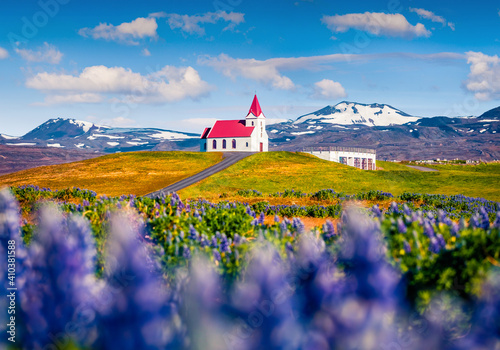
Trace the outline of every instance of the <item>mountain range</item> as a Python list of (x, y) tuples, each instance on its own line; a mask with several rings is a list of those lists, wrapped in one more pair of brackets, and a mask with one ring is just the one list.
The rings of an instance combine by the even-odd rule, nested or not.
[(152, 128), (119, 128), (97, 125), (89, 122), (72, 119), (51, 119), (37, 127), (21, 137), (13, 137), (0, 134), (0, 144), (15, 146), (31, 146), (70, 149), (78, 149), (108, 153), (147, 150), (172, 150), (183, 149), (198, 146), (199, 142), (199, 134)]
[[(410, 115), (387, 104), (366, 104), (343, 101), (289, 121), (268, 126), (269, 150), (280, 150), (299, 151), (306, 147), (315, 146), (351, 146), (377, 149), (377, 159), (396, 160), (429, 159), (478, 159), (489, 160), (500, 159), (500, 146), (498, 134), (500, 134), (500, 106), (479, 116), (457, 117), (453, 118), (441, 116), (424, 118)], [(99, 154), (131, 151), (158, 150), (182, 150), (195, 151), (199, 150), (199, 134), (154, 128), (118, 128), (99, 125), (90, 122), (59, 118), (51, 119), (20, 137), (16, 137), (0, 134), (0, 158), (7, 159), (16, 153), (16, 169), (30, 167), (34, 159), (29, 153), (38, 152), (49, 154), (42, 149), (52, 148), (52, 154), (56, 154), (56, 148), (66, 157), (57, 157), (56, 162), (83, 157), (93, 157)], [(38, 147), (43, 151), (34, 151)], [(47, 155), (46, 159), (54, 159)]]

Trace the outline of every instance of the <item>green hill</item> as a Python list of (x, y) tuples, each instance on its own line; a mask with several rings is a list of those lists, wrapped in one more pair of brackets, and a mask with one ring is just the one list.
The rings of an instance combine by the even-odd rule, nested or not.
[(405, 191), (448, 195), (459, 194), (475, 197), (481, 197), (491, 200), (500, 200), (500, 164), (485, 164), (474, 166), (449, 166), (435, 167), (439, 172), (423, 172), (409, 168), (401, 164), (377, 161), (377, 166), (385, 170), (365, 171), (337, 163), (327, 161), (302, 153), (278, 152), (268, 152), (256, 154), (241, 161), (225, 170), (214, 175), (190, 187), (180, 191), (181, 197), (198, 197), (215, 198), (221, 193), (233, 193), (240, 189), (254, 189), (264, 193), (270, 193), (292, 189), (308, 193), (322, 189), (331, 188), (338, 192), (354, 193), (362, 191), (379, 190), (397, 195)]
[[(354, 193), (371, 190), (380, 190), (397, 195), (405, 191), (451, 195), (458, 194), (500, 201), (500, 164), (484, 164), (473, 166), (450, 165), (446, 166), (433, 166), (439, 172), (421, 172), (396, 163), (378, 161), (377, 166), (385, 170), (365, 171), (337, 163), (326, 161), (304, 153), (278, 152), (268, 152), (255, 154), (220, 172), (179, 192), (183, 198), (192, 198), (201, 197), (209, 199), (219, 198), (220, 194), (226, 193), (232, 196), (239, 189), (254, 189), (264, 193), (273, 193), (291, 189), (309, 193), (322, 189), (331, 188), (338, 192)], [(193, 175), (223, 159), (221, 153), (177, 152), (131, 152), (110, 155), (78, 162), (36, 168), (0, 176), (0, 186), (36, 185), (53, 189), (77, 187), (93, 190), (100, 194), (111, 196), (126, 194), (142, 195), (162, 188), (189, 176)]]

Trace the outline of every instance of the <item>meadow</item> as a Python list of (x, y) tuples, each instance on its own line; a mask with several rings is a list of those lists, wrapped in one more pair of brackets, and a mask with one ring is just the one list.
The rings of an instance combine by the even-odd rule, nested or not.
[[(304, 153), (280, 152), (267, 152), (253, 155), (222, 171), (194, 185), (179, 192), (182, 198), (203, 198), (216, 201), (222, 193), (235, 200), (241, 199), (236, 194), (238, 190), (256, 190), (266, 194), (284, 191), (288, 189), (309, 193), (329, 188), (352, 195), (363, 191), (378, 190), (398, 195), (407, 191), (425, 193), (451, 195), (460, 194), (471, 197), (480, 197), (490, 200), (500, 201), (500, 164), (485, 164), (470, 166), (437, 166), (438, 172), (421, 172), (397, 163), (377, 161), (378, 171), (364, 171), (336, 163), (325, 161)], [(61, 165), (42, 167), (0, 176), (0, 186), (12, 186), (33, 185), (54, 189), (73, 187), (85, 188), (109, 196), (119, 196), (123, 194), (145, 195), (196, 173), (222, 160), (222, 153), (176, 152), (133, 152), (106, 156), (84, 161)]]
[[(252, 156), (176, 194), (151, 198), (140, 196), (156, 185), (165, 186), (220, 161), (221, 155), (174, 152), (120, 154), (61, 166), (41, 168), (0, 177), (0, 183), (11, 187), (0, 191), (0, 255), (15, 260), (15, 276), (8, 281), (17, 288), (16, 323), (16, 345), (2, 338), (0, 344), (12, 349), (255, 349), (269, 348), (280, 349), (496, 349), (500, 343), (500, 213), (497, 164), (470, 166), (437, 166), (439, 172), (423, 173), (396, 163), (378, 162), (379, 171), (363, 171), (298, 153), (274, 152)], [(0, 331), (9, 331), (7, 314), (0, 314)], [(9, 260), (1, 259), (0, 267), (7, 272)], [(1, 285), (1, 294), (8, 295), (6, 283)], [(7, 299), (1, 299), (0, 308), (7, 309)]]
[(34, 185), (47, 188), (60, 189), (78, 187), (87, 189), (110, 196), (118, 196), (125, 194), (145, 195), (195, 174), (206, 168), (219, 162), (223, 158), (221, 153), (177, 152), (130, 152), (103, 156), (93, 159), (59, 165), (45, 166), (21, 171), (11, 174), (0, 176), (0, 187), (7, 186)]

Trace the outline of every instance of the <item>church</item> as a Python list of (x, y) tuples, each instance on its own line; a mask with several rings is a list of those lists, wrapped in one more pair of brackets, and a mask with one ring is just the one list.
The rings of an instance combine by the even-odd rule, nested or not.
[(268, 137), (265, 126), (265, 118), (256, 95), (255, 94), (252, 104), (248, 113), (244, 120), (217, 120), (211, 128), (205, 128), (201, 136), (201, 140), (200, 151), (205, 152), (268, 152)]

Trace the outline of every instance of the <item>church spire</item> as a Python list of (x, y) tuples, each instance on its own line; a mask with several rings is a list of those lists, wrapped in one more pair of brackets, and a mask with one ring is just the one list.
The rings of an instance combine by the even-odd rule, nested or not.
[(252, 114), (258, 117), (262, 114), (262, 112), (257, 96), (255, 95), (251, 106), (249, 112), (249, 114)]

